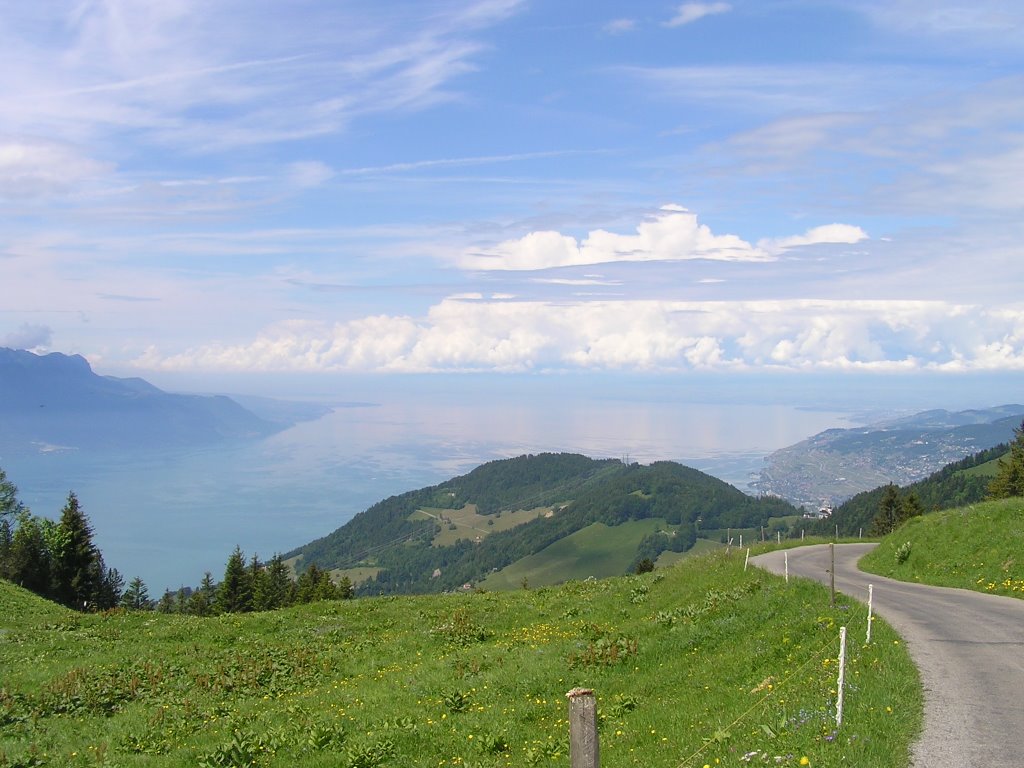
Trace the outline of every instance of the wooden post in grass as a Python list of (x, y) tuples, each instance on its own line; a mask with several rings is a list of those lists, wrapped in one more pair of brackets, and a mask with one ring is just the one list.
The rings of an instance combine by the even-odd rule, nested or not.
[(576, 688), (569, 691), (566, 695), (569, 700), (570, 748), (570, 768), (599, 768), (600, 763), (597, 727), (597, 714), (596, 699), (592, 689)]

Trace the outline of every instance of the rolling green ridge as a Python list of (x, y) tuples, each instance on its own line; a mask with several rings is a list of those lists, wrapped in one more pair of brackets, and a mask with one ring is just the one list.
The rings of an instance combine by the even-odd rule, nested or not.
[[(315, 563), (322, 568), (347, 569), (360, 566), (378, 568), (373, 579), (360, 585), (361, 594), (438, 592), (473, 584), (523, 558), (536, 555), (554, 543), (597, 522), (613, 528), (630, 521), (660, 518), (675, 530), (679, 538), (660, 540), (639, 541), (625, 561), (630, 564), (641, 553), (654, 559), (662, 550), (692, 546), (698, 524), (701, 528), (754, 527), (765, 525), (770, 518), (794, 514), (796, 508), (777, 498), (756, 499), (711, 476), (673, 462), (658, 462), (645, 466), (610, 460), (596, 460), (574, 454), (539, 454), (487, 463), (466, 475), (433, 486), (386, 499), (364, 511), (330, 535), (288, 553), (285, 557), (299, 557), (298, 569)], [(459, 528), (454, 516), (471, 504), (479, 518), (547, 507), (548, 514), (523, 515), (524, 522), (511, 528), (473, 524), (472, 531), (443, 546), (437, 546), (443, 525)], [(567, 571), (560, 580), (571, 578), (574, 572)], [(442, 521), (444, 509), (453, 513)]]
[(921, 719), (921, 691), (904, 646), (882, 621), (875, 622), (871, 646), (851, 642), (844, 727), (836, 732), (834, 714), (839, 624), (858, 637), (866, 630), (864, 607), (843, 598), (831, 609), (825, 588), (803, 580), (785, 581), (752, 568), (745, 572), (741, 553), (720, 551), (640, 576), (570, 582), (559, 587), (469, 594), (369, 598), (311, 604), (271, 612), (203, 618), (146, 612), (75, 615), (0, 581), (0, 766), (158, 768), (310, 766), (314, 768), (560, 766), (567, 764), (567, 691), (580, 685), (594, 688), (599, 705), (601, 750), (606, 765), (660, 768), (740, 764), (740, 759), (785, 766), (902, 768)]
[(884, 539), (879, 546), (859, 563), (864, 570), (897, 579), (972, 590), (1024, 599), (1024, 499), (1017, 498), (983, 502), (960, 508), (935, 512), (912, 519)]

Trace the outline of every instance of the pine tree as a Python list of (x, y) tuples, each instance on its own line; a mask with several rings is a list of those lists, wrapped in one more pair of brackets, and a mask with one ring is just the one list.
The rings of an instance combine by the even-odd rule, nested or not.
[(204, 575), (203, 579), (198, 590), (195, 591), (190, 598), (187, 612), (193, 615), (204, 617), (213, 615), (215, 608), (217, 597), (217, 589), (211, 573), (208, 570)]
[(910, 492), (900, 500), (899, 514), (897, 527), (911, 518), (919, 516), (923, 514), (923, 509), (916, 493)]
[(175, 594), (169, 590), (166, 590), (157, 604), (156, 608), (157, 612), (166, 614), (175, 613), (179, 611), (176, 601)]
[(24, 508), (17, 498), (17, 489), (15, 485), (9, 481), (4, 470), (0, 467), (0, 519), (7, 518), (12, 518), (18, 515)]
[(219, 587), (217, 597), (217, 607), (219, 611), (225, 613), (246, 612), (252, 610), (252, 585), (250, 575), (246, 568), (244, 556), (240, 548), (237, 545), (226, 564), (224, 577)]
[(4, 566), (4, 575), (11, 581), (28, 590), (47, 597), (51, 596), (52, 572), (51, 551), (49, 541), (56, 526), (51, 521), (36, 517), (26, 510), (22, 510), (17, 519), (17, 525), (13, 534), (7, 560)]
[(1010, 443), (1010, 452), (998, 461), (998, 472), (988, 486), (988, 497), (996, 499), (1024, 496), (1024, 421), (1015, 431), (1015, 439)]
[(121, 605), (128, 610), (141, 611), (152, 609), (152, 602), (149, 597), (148, 590), (146, 586), (140, 577), (136, 576), (129, 583), (127, 588), (121, 598)]
[(288, 606), (292, 603), (293, 599), (294, 584), (291, 578), (289, 569), (280, 554), (275, 554), (267, 565), (266, 572), (267, 577), (265, 602), (268, 609), (275, 609)]
[(354, 598), (354, 587), (348, 576), (344, 576), (336, 583), (338, 597), (339, 599), (348, 600)]
[(898, 523), (901, 503), (898, 488), (891, 482), (886, 487), (879, 505), (879, 509), (872, 522), (872, 534), (883, 536), (894, 530)]
[(257, 554), (253, 554), (249, 562), (248, 570), (252, 591), (252, 611), (263, 611), (273, 609), (269, 602), (269, 596), (268, 592), (269, 580), (265, 566), (259, 559)]
[(116, 568), (106, 568), (100, 554), (94, 566), (98, 585), (93, 600), (96, 610), (109, 610), (119, 606), (124, 588), (124, 578)]
[(101, 555), (92, 540), (93, 532), (88, 520), (81, 508), (74, 492), (70, 492), (57, 527), (53, 551), (53, 596), (55, 600), (69, 607), (83, 609), (96, 599), (101, 585), (101, 575), (96, 566)]

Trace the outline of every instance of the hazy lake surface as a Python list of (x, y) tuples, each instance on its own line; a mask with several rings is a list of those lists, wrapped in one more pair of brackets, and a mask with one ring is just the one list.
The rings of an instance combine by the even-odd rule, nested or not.
[(664, 400), (640, 402), (594, 397), (520, 397), (499, 393), (484, 402), (434, 391), (414, 397), (386, 394), (374, 405), (345, 405), (316, 421), (303, 423), (261, 441), (190, 450), (89, 454), (72, 451), (0, 456), (0, 464), (19, 489), (19, 496), (35, 513), (56, 518), (69, 490), (74, 490), (91, 520), (108, 565), (119, 569), (126, 577), (141, 576), (155, 598), (166, 588), (197, 584), (208, 569), (217, 580), (234, 545), (266, 558), (327, 534), (376, 501), (395, 494), (440, 482), (492, 459), (549, 451), (579, 452), (597, 458), (622, 458), (643, 463), (669, 458), (701, 469), (743, 488), (768, 453), (828, 428), (852, 426), (847, 414), (836, 410), (806, 410), (779, 404), (694, 404)]

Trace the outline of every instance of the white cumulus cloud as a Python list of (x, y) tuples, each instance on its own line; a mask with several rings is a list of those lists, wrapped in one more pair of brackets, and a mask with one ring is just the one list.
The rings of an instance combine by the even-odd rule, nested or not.
[(154, 348), (136, 362), (139, 367), (165, 369), (421, 372), (460, 371), (640, 370), (649, 371), (786, 369), (791, 370), (1024, 370), (1024, 305), (996, 308), (931, 301), (836, 300), (708, 301), (620, 300), (553, 302), (452, 298), (433, 305), (424, 317), (377, 315), (335, 325), (294, 321), (272, 327), (247, 345), (211, 345), (164, 357)]
[(601, 229), (591, 231), (583, 240), (555, 231), (545, 230), (531, 232), (518, 239), (506, 240), (490, 248), (466, 250), (458, 256), (458, 266), (470, 270), (538, 270), (616, 262), (703, 260), (739, 262), (762, 262), (775, 260), (780, 253), (792, 247), (828, 243), (855, 243), (868, 236), (860, 227), (838, 223), (815, 227), (800, 235), (763, 240), (754, 245), (733, 234), (714, 234), (708, 226), (699, 223), (696, 214), (678, 205), (666, 205), (637, 226), (634, 234), (620, 234)]
[(536, 231), (517, 239), (504, 241), (489, 249), (469, 250), (462, 253), (458, 263), (462, 268), (476, 270), (534, 270), (615, 262), (662, 261), (701, 259), (728, 261), (770, 261), (771, 256), (735, 235), (716, 235), (705, 225), (699, 224), (695, 214), (677, 205), (667, 205), (636, 227), (635, 234), (619, 234), (600, 229), (592, 231), (581, 241), (556, 231)]

